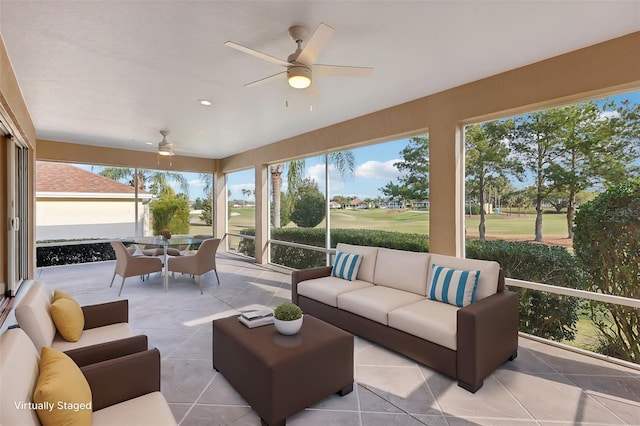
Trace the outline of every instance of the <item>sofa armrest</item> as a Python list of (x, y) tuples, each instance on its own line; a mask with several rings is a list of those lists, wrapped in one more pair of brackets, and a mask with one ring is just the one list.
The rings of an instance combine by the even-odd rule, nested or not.
[(457, 374), (460, 386), (472, 392), (476, 391), (482, 386), (484, 378), (509, 359), (516, 358), (518, 343), (518, 294), (510, 291), (503, 291), (477, 301), (458, 310), (457, 319)]
[(80, 367), (140, 352), (148, 351), (148, 340), (146, 335), (138, 335), (127, 338), (117, 340), (69, 350), (64, 352)]
[(92, 397), (92, 410), (96, 411), (152, 392), (160, 391), (160, 352), (155, 348), (150, 350), (81, 367), (81, 371), (85, 376), (91, 389)]
[(326, 277), (330, 275), (332, 268), (331, 266), (327, 266), (323, 267), (315, 268), (303, 270), (297, 270), (292, 272), (291, 280), (292, 300), (293, 304), (298, 304), (298, 298), (297, 287), (298, 283), (302, 281), (324, 277)]
[(84, 329), (89, 329), (119, 323), (127, 323), (129, 310), (128, 305), (128, 299), (99, 304), (82, 306), (82, 310), (84, 315), (85, 323)]

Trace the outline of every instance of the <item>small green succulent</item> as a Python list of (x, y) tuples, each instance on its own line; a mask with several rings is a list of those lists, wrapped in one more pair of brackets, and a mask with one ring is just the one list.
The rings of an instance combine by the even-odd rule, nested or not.
[(290, 302), (285, 302), (276, 307), (274, 311), (274, 317), (279, 320), (284, 321), (291, 321), (296, 320), (302, 317), (303, 313), (301, 309), (296, 305)]

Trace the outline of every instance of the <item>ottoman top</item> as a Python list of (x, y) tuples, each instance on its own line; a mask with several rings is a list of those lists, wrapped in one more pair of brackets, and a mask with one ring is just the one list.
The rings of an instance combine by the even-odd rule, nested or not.
[(304, 315), (303, 325), (301, 329), (296, 335), (288, 336), (279, 334), (273, 325), (249, 328), (240, 323), (237, 316), (233, 316), (212, 321), (214, 334), (223, 333), (246, 351), (253, 353), (267, 365), (275, 366), (309, 354), (314, 354), (321, 348), (342, 343), (346, 340), (353, 340), (353, 335), (341, 329), (309, 315)]

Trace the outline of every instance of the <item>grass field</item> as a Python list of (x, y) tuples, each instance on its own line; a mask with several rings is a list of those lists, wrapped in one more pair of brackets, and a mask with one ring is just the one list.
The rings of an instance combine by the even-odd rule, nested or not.
[[(332, 228), (372, 229), (410, 233), (429, 234), (429, 211), (423, 211), (384, 209), (368, 209), (364, 210), (332, 210), (330, 218)], [(531, 213), (519, 215), (515, 214), (509, 215), (504, 213), (499, 215), (486, 215), (486, 226), (487, 238), (492, 239), (525, 240), (533, 240), (534, 236), (535, 214)], [(544, 214), (543, 219), (543, 237), (550, 242), (564, 240), (560, 244), (567, 245), (566, 237), (567, 233), (566, 220), (564, 214)], [(240, 229), (255, 226), (254, 209), (232, 209), (229, 221), (229, 231), (236, 234)], [(478, 238), (479, 216), (466, 216), (466, 222), (465, 229), (467, 238)], [(292, 222), (286, 227), (296, 227)], [(324, 220), (319, 226), (324, 227)]]

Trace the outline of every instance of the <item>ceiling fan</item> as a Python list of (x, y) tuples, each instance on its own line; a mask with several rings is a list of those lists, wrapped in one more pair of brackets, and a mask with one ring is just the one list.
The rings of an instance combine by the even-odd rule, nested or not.
[(297, 25), (290, 27), (288, 31), (289, 35), (297, 45), (297, 49), (285, 61), (228, 40), (225, 45), (242, 52), (273, 63), (286, 67), (286, 71), (246, 84), (245, 87), (252, 87), (273, 80), (286, 77), (290, 86), (297, 89), (304, 89), (310, 86), (313, 72), (317, 75), (338, 76), (371, 76), (374, 68), (316, 64), (315, 63), (335, 29), (321, 22), (303, 49), (302, 44), (309, 34), (307, 27)]
[(167, 142), (166, 137), (169, 133), (170, 132), (166, 130), (162, 130), (158, 132), (162, 135), (162, 139), (158, 144), (158, 154), (164, 156), (169, 156), (174, 155), (173, 148), (173, 143)]

